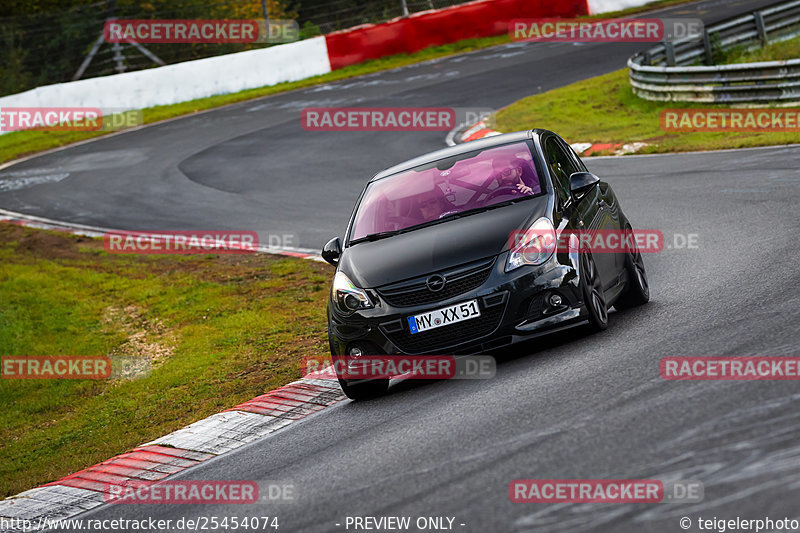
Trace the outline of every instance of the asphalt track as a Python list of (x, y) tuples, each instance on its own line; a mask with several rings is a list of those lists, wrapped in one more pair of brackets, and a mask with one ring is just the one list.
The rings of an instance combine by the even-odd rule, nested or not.
[[(798, 355), (800, 304), (796, 243), (800, 146), (739, 151), (587, 160), (589, 168), (611, 183), (635, 227), (661, 229), (670, 248), (645, 258), (652, 287), (652, 302), (641, 309), (611, 314), (609, 330), (592, 336), (576, 329), (500, 352), (496, 378), (486, 381), (399, 382), (386, 397), (368, 402), (343, 402), (264, 439), (178, 475), (183, 479), (285, 480), (296, 484), (297, 503), (267, 506), (102, 506), (83, 518), (172, 518), (206, 516), (279, 516), (281, 531), (343, 531), (346, 516), (455, 516), (455, 531), (680, 531), (680, 517), (699, 518), (800, 518), (800, 411), (800, 390), (795, 382), (673, 382), (659, 378), (658, 363), (663, 356)], [(500, 107), (528, 94), (619, 68), (638, 45), (525, 45), (506, 46), (228, 107), (38, 157), (0, 171), (0, 207), (49, 218), (122, 229), (254, 229), (262, 233), (296, 233), (300, 245), (316, 247), (342, 229), (365, 178), (385, 166), (442, 145), (441, 133), (309, 133), (299, 127), (299, 112), (304, 106), (411, 106)], [(630, 478), (697, 479), (705, 484), (705, 500), (695, 504), (513, 504), (507, 496), (508, 483), (519, 478)], [(760, 7), (768, 2), (713, 2), (671, 9), (663, 15), (699, 13), (707, 23)], [(673, 234), (698, 236), (695, 249), (676, 249)]]

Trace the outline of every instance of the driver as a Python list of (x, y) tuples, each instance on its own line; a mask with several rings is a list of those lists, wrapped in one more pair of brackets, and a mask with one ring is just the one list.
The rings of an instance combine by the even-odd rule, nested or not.
[(434, 220), (440, 217), (446, 210), (448, 206), (443, 194), (437, 186), (435, 189), (420, 196), (418, 200), (418, 207), (422, 217), (426, 221)]
[(522, 179), (522, 168), (521, 163), (515, 158), (504, 158), (493, 160), (492, 165), (495, 172), (495, 176), (498, 181), (499, 187), (497, 188), (506, 187), (515, 188), (519, 193), (527, 195), (533, 193), (533, 189), (525, 184)]

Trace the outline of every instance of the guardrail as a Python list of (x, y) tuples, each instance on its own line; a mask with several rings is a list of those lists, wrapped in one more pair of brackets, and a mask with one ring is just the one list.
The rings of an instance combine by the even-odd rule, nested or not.
[[(666, 42), (631, 57), (628, 61), (630, 83), (636, 95), (646, 100), (715, 103), (776, 102), (800, 101), (800, 59), (752, 63), (712, 65), (718, 52), (738, 47), (754, 49), (770, 43), (786, 40), (800, 35), (800, 0), (794, 0), (707, 27), (701, 37), (683, 39), (673, 42)], [(696, 63), (706, 63), (711, 66), (701, 66)]]

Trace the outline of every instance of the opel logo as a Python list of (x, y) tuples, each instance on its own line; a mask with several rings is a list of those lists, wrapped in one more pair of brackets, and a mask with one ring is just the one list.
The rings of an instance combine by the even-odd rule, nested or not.
[(426, 284), (428, 288), (431, 292), (439, 292), (445, 287), (446, 281), (443, 276), (438, 274), (434, 274), (426, 280)]

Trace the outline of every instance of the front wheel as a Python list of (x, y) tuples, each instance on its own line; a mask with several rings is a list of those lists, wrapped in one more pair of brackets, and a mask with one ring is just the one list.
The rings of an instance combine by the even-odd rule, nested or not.
[(608, 310), (598, 270), (590, 252), (586, 250), (581, 256), (580, 264), (581, 268), (580, 277), (582, 290), (584, 301), (588, 314), (590, 329), (595, 332), (605, 330), (608, 326)]
[(390, 379), (376, 379), (354, 384), (349, 383), (340, 377), (340, 373), (344, 368), (347, 363), (345, 358), (339, 355), (334, 354), (333, 340), (329, 330), (329, 338), (334, 366), (338, 381), (342, 390), (347, 397), (353, 400), (368, 400), (382, 395), (387, 392), (390, 381)]
[(629, 225), (626, 229), (627, 242), (632, 243), (632, 249), (628, 250), (626, 258), (626, 268), (628, 275), (628, 286), (625, 291), (615, 303), (614, 306), (617, 310), (622, 310), (642, 305), (648, 302), (650, 298), (649, 285), (641, 252), (640, 252), (633, 236), (632, 228)]
[(366, 400), (378, 397), (383, 395), (387, 392), (390, 380), (388, 379), (379, 379), (357, 384), (348, 384), (344, 379), (339, 379), (340, 386), (347, 397), (353, 400)]

